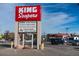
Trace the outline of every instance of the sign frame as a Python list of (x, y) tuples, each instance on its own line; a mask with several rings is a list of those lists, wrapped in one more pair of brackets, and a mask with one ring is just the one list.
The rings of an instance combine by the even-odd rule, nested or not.
[[(36, 23), (35, 27), (36, 25), (36, 31), (34, 32), (29, 32), (31, 31), (27, 32), (19, 32), (19, 23), (21, 22), (18, 22), (18, 33), (37, 33), (37, 21), (32, 21)], [(25, 21), (28, 22), (33, 22), (31, 21)], [(24, 20), (23, 22), (25, 22)]]

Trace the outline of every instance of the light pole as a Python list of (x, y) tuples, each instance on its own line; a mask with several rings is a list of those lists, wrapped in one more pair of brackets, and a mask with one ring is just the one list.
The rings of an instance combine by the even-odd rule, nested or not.
[(68, 27), (64, 28), (66, 29), (66, 34), (68, 34), (69, 27), (68, 29)]

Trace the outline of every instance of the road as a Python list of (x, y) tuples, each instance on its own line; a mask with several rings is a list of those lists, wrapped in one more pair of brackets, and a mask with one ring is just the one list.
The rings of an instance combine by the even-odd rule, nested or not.
[(71, 46), (57, 45), (52, 45), (48, 43), (45, 44), (45, 49), (44, 50), (30, 49), (12, 49), (9, 47), (3, 48), (1, 45), (0, 48), (0, 56), (79, 56), (79, 46)]

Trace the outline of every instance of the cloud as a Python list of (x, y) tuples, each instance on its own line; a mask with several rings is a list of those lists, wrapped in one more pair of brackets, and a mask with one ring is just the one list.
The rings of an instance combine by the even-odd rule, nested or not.
[[(56, 30), (57, 31), (58, 30), (59, 31), (59, 30), (61, 31), (62, 28), (61, 28), (63, 24), (66, 24), (75, 21), (76, 18), (75, 16), (70, 16), (69, 14), (66, 13), (63, 13), (64, 12), (48, 13), (48, 14), (44, 14), (44, 20), (42, 24), (43, 24), (43, 27), (44, 27), (43, 30), (46, 30), (44, 28), (45, 28), (50, 31), (52, 30), (52, 31), (54, 30), (55, 31)], [(53, 30), (52, 29), (53, 29)]]
[(75, 21), (75, 16), (69, 16), (68, 14), (64, 13), (60, 12), (62, 13), (58, 12), (60, 13), (55, 13), (49, 14), (45, 16), (48, 20), (45, 21), (45, 25), (52, 25), (53, 27), (56, 26), (64, 24)]
[(44, 4), (42, 5), (41, 3), (42, 7), (47, 7), (45, 8), (49, 7), (58, 8), (65, 8), (69, 6), (69, 4), (59, 3), (55, 3), (51, 4), (52, 3), (48, 4)]

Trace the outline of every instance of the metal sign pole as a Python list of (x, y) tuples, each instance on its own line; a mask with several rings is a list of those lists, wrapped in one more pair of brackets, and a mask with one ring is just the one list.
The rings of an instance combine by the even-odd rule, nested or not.
[(18, 22), (15, 22), (15, 36), (14, 43), (14, 47), (17, 47), (18, 43)]
[(24, 48), (24, 33), (23, 35), (23, 44), (22, 42)]
[(19, 22), (15, 22), (15, 36), (14, 43), (14, 47), (16, 47), (17, 48), (20, 44), (20, 35), (18, 33), (18, 26)]
[(38, 50), (41, 44), (41, 22), (39, 21), (37, 21), (37, 48)]
[(32, 49), (33, 47), (33, 33), (32, 35)]

